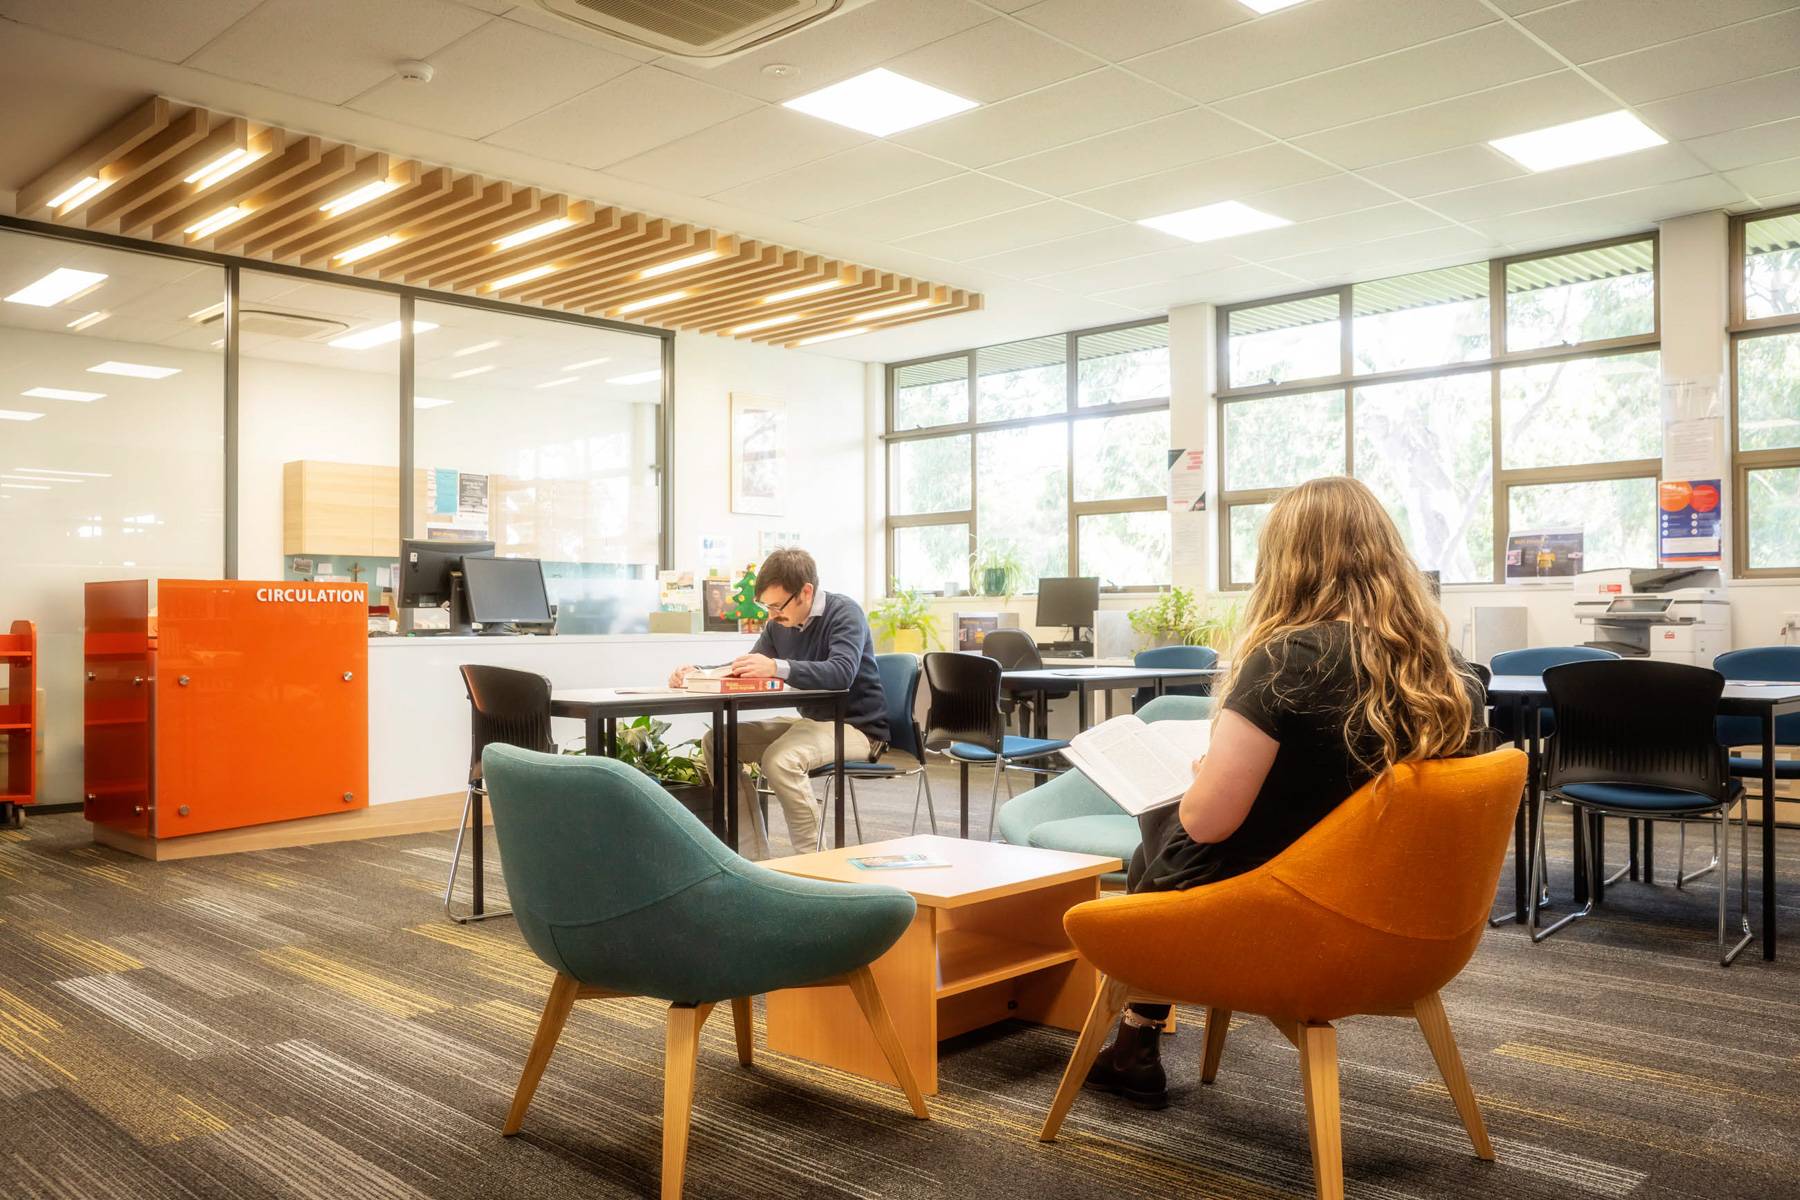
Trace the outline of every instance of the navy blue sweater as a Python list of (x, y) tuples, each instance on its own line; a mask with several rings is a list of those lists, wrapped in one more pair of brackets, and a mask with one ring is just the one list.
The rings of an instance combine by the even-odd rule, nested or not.
[[(838, 592), (816, 598), (826, 604), (823, 614), (815, 614), (803, 627), (793, 628), (769, 621), (752, 651), (790, 664), (787, 682), (794, 688), (848, 688), (847, 722), (875, 741), (889, 741), (886, 701), (873, 652), (873, 637), (864, 613), (854, 601)], [(796, 704), (800, 716), (825, 722), (833, 719), (834, 705), (830, 700)]]

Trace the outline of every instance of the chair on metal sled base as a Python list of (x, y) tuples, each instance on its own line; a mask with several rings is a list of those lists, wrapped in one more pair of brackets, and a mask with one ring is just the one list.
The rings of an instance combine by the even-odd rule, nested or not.
[[(1729, 681), (1800, 681), (1800, 645), (1775, 645), (1735, 650), (1717, 656), (1712, 667)], [(1719, 717), (1717, 726), (1719, 741), (1728, 747), (1758, 746), (1758, 756), (1733, 756), (1728, 760), (1733, 777), (1761, 781), (1765, 763), (1759, 752), (1763, 736), (1762, 722), (1755, 717)], [(1773, 738), (1775, 747), (1800, 747), (1800, 714), (1777, 717)], [(1800, 780), (1800, 758), (1777, 758), (1774, 763), (1777, 780)], [(1719, 859), (1718, 848), (1715, 843), (1712, 864), (1685, 876), (1678, 874), (1678, 887), (1716, 867)]]
[[(486, 795), (482, 767), (482, 753), (488, 744), (504, 744), (537, 751), (556, 752), (551, 732), (551, 681), (538, 674), (495, 666), (464, 664), (460, 671), (471, 706), (471, 755), (467, 793), (454, 847), (444, 898), (445, 914), (460, 924), (509, 915), (512, 909), (485, 909), (484, 826), (482, 802)], [(460, 866), (465, 835), (469, 832), (473, 817), (472, 861), (472, 912), (459, 916), (453, 909), (453, 893)]]
[(924, 1100), (870, 967), (906, 931), (917, 909), (913, 897), (893, 887), (835, 883), (778, 874), (742, 859), (646, 775), (611, 758), (554, 756), (494, 745), (483, 755), (502, 864), (521, 934), (532, 951), (556, 973), (502, 1131), (517, 1134), (574, 1002), (585, 998), (650, 997), (667, 1002), (660, 1193), (664, 1200), (678, 1200), (682, 1192), (700, 1033), (714, 1006), (730, 1001), (738, 1061), (748, 1067), (753, 1057), (752, 995), (785, 989), (842, 986), (850, 990), (916, 1118), (929, 1117)]
[(1036, 774), (1057, 774), (1055, 767), (1033, 764), (1056, 754), (1068, 745), (1067, 741), (1007, 735), (1000, 705), (1002, 665), (992, 658), (970, 654), (935, 652), (924, 656), (923, 670), (930, 697), (924, 742), (926, 749), (955, 761), (960, 767), (959, 835), (967, 837), (969, 805), (969, 772), (971, 765), (994, 765), (986, 840), (992, 840), (1002, 778), (1010, 768)]
[[(1574, 805), (1577, 820), (1586, 822), (1590, 881), (1601, 879), (1603, 867), (1593, 834), (1593, 822), (1606, 816), (1691, 822), (1699, 819), (1725, 827), (1718, 899), (1719, 965), (1727, 967), (1754, 938), (1748, 916), (1748, 825), (1743, 784), (1730, 776), (1728, 749), (1717, 741), (1717, 716), (1725, 679), (1716, 670), (1634, 658), (1614, 663), (1573, 663), (1548, 669), (1542, 677), (1557, 715), (1558, 729), (1548, 748), (1537, 819), (1541, 826), (1544, 804), (1551, 799)], [(1726, 940), (1730, 862), (1729, 815), (1734, 806), (1740, 812), (1740, 939), (1728, 950)], [(1529, 925), (1534, 943), (1593, 913), (1597, 889), (1591, 886), (1584, 907), (1539, 930), (1537, 892), (1544, 857), (1541, 849), (1534, 854), (1529, 899)]]

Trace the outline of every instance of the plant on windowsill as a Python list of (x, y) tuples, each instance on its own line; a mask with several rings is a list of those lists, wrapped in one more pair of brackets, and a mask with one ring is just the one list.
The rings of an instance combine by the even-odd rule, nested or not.
[(1171, 588), (1150, 605), (1131, 611), (1128, 618), (1133, 628), (1144, 640), (1144, 647), (1175, 645), (1208, 646), (1223, 655), (1228, 652), (1236, 636), (1243, 614), (1241, 601), (1214, 597), (1204, 601), (1197, 599), (1191, 588)]
[(891, 595), (870, 610), (869, 620), (877, 636), (878, 645), (884, 645), (887, 652), (920, 654), (939, 642), (939, 623), (926, 598), (917, 589), (895, 587)]
[(971, 581), (981, 595), (1009, 599), (1019, 591), (1025, 575), (1025, 567), (1017, 552), (1009, 545), (1003, 544), (971, 557)]

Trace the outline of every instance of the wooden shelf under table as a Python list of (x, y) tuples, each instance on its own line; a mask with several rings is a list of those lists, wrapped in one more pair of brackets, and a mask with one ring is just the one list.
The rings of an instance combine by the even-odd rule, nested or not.
[(973, 930), (950, 929), (939, 933), (937, 948), (937, 981), (933, 994), (939, 998), (955, 995), (1074, 961), (1079, 956), (1071, 946), (1048, 946)]

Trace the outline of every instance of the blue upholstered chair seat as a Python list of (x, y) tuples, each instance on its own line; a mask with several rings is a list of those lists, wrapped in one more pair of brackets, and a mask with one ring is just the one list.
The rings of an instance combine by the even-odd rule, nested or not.
[[(1598, 783), (1577, 783), (1560, 786), (1554, 793), (1594, 806), (1614, 810), (1635, 810), (1647, 812), (1672, 813), (1686, 811), (1709, 811), (1718, 807), (1717, 801), (1698, 793), (1633, 785)], [(1742, 791), (1742, 784), (1733, 781), (1732, 798)]]
[[(1738, 757), (1734, 756), (1729, 759), (1732, 774), (1759, 777), (1763, 774), (1763, 760), (1759, 757)], [(1800, 759), (1784, 759), (1778, 758), (1775, 762), (1775, 774), (1778, 779), (1800, 779)]]
[[(1003, 754), (1009, 760), (1020, 760), (1043, 756), (1064, 749), (1068, 744), (1066, 740), (1032, 738), (1013, 735), (1006, 735), (1003, 740)], [(995, 753), (987, 749), (967, 743), (951, 743), (947, 753), (949, 757), (970, 762), (993, 762)]]
[(1049, 821), (1032, 828), (1027, 836), (1030, 846), (1045, 849), (1113, 856), (1128, 864), (1141, 841), (1138, 820), (1121, 812), (1116, 815), (1096, 814)]

